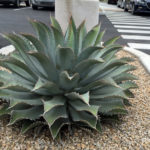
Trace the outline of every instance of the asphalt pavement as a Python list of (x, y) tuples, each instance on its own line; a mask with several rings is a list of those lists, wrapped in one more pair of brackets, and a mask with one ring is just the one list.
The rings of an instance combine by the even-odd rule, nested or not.
[[(42, 9), (42, 8), (38, 10), (32, 10), (32, 8), (30, 7), (26, 7), (22, 6), (18, 9), (14, 8), (13, 6), (5, 7), (4, 8), (1, 4), (0, 9), (0, 33), (5, 34), (14, 32), (18, 33), (22, 32), (25, 33), (29, 33), (34, 34), (34, 31), (28, 20), (31, 19), (39, 20), (47, 24), (48, 26), (50, 23), (50, 15), (54, 16), (54, 10), (52, 9)], [(9, 45), (9, 42), (1, 36), (0, 37), (0, 47), (1, 49), (4, 45), (5, 46)]]

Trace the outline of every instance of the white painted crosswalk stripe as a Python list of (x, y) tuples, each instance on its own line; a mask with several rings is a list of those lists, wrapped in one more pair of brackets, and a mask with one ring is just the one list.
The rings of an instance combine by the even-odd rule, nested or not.
[(111, 21), (114, 25), (114, 22), (115, 22), (115, 25), (117, 23), (118, 24), (122, 23), (120, 24), (126, 24), (139, 25), (143, 25), (141, 26), (145, 25), (149, 25), (150, 27), (150, 22), (148, 21), (136, 21), (132, 20), (132, 21)]
[(144, 22), (150, 23), (150, 20), (140, 19), (139, 20), (135, 19), (108, 19), (112, 22), (125, 22), (123, 23), (128, 22), (141, 22), (146, 23)]
[(150, 21), (143, 19), (145, 20), (140, 19), (142, 20), (130, 19), (132, 20), (126, 19), (118, 19), (120, 20), (116, 19), (111, 20), (113, 19), (108, 19), (112, 22), (125, 22), (123, 23), (130, 22), (134, 22), (132, 23), (136, 22), (135, 23), (139, 22), (144, 23), (150, 23)]
[[(128, 18), (126, 17), (134, 18), (138, 18), (136, 16), (126, 15), (115, 15), (117, 16), (111, 15), (107, 15), (108, 18)], [(141, 18), (143, 17), (138, 17)]]
[(120, 12), (121, 13), (115, 12), (108, 12), (106, 15), (109, 20), (110, 20), (113, 25), (121, 35), (122, 38), (130, 42), (126, 43), (129, 44), (127, 45), (135, 49), (142, 50), (150, 51), (150, 20), (144, 17), (138, 16), (134, 16), (128, 13)]
[(150, 29), (150, 26), (144, 27), (146, 26), (130, 26), (118, 25), (114, 25), (115, 28), (121, 28), (134, 29)]
[(142, 30), (125, 30), (119, 29), (116, 31), (124, 33), (135, 33), (146, 34), (150, 34), (150, 31), (146, 30), (148, 31)]
[(124, 14), (124, 11), (122, 14), (121, 12), (117, 14), (110, 14), (106, 13), (107, 16), (110, 17), (124, 17), (128, 16), (132, 18), (133, 17), (140, 18), (144, 18), (140, 16), (136, 16), (129, 14)]
[(113, 20), (121, 20), (119, 19), (124, 20), (148, 20), (145, 18), (138, 18), (140, 19), (135, 18), (123, 17), (117, 17), (113, 18), (111, 17), (108, 19)]
[(126, 15), (119, 14), (121, 15), (108, 15), (107, 13), (107, 17), (110, 18), (124, 18), (122, 17), (128, 18), (126, 17), (135, 18), (139, 18), (139, 19), (144, 17), (137, 16), (139, 17), (136, 16)]
[(139, 23), (127, 22), (129, 23), (123, 22), (112, 22), (112, 24), (118, 24), (131, 25), (139, 25), (150, 26), (150, 23)]
[(129, 46), (135, 49), (141, 49), (150, 50), (150, 44), (136, 43), (128, 43)]
[(146, 41), (144, 40), (149, 41), (150, 40), (150, 36), (146, 36), (132, 35), (122, 35), (120, 36), (124, 39), (128, 39), (129, 41), (129, 39), (134, 40), (143, 40)]
[(146, 19), (143, 18), (143, 19), (129, 18), (118, 18), (112, 19), (114, 18), (109, 18), (110, 21), (115, 22), (119, 22), (117, 21), (121, 22), (125, 22), (129, 21), (127, 22), (131, 21), (140, 22), (145, 21), (142, 23), (149, 22), (150, 24), (150, 20)]
[[(107, 17), (115, 18), (119, 17), (117, 18), (121, 17), (120, 18), (123, 17), (124, 17), (137, 18), (137, 16), (125, 15), (119, 14), (121, 15), (107, 15)], [(139, 16), (138, 16), (138, 18), (144, 18)]]

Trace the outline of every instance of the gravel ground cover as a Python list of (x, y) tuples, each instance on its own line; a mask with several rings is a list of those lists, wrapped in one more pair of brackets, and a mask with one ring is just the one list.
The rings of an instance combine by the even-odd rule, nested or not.
[(134, 57), (136, 61), (131, 63), (137, 67), (137, 70), (132, 72), (139, 78), (136, 82), (139, 87), (139, 89), (132, 90), (136, 97), (130, 100), (132, 106), (127, 108), (129, 112), (128, 115), (121, 118), (122, 122), (111, 125), (107, 124), (102, 126), (103, 132), (100, 134), (94, 131), (91, 131), (87, 129), (80, 129), (74, 128), (73, 135), (69, 134), (67, 129), (64, 129), (62, 136), (62, 141), (53, 141), (48, 130), (44, 129), (38, 136), (34, 136), (33, 131), (25, 135), (22, 135), (19, 133), (20, 129), (19, 125), (11, 126), (5, 126), (8, 122), (8, 118), (3, 118), (0, 121), (0, 150), (150, 150), (150, 78), (149, 74), (145, 71), (143, 67), (138, 61), (135, 57), (128, 53), (123, 51), (121, 51), (117, 54), (119, 58), (120, 57), (125, 56), (129, 56)]

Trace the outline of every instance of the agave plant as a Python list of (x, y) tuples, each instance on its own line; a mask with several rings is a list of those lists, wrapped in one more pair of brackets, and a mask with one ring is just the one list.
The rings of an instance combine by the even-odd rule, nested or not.
[(129, 72), (136, 68), (127, 63), (133, 59), (126, 57), (118, 59), (115, 54), (122, 48), (119, 44), (114, 44), (118, 37), (116, 37), (107, 41), (102, 44), (102, 39), (104, 32), (100, 32), (100, 25), (95, 26), (91, 31), (87, 32), (84, 21), (78, 28), (71, 17), (66, 33), (64, 35), (58, 22), (53, 18), (51, 18), (52, 25), (49, 27), (42, 23), (34, 20), (30, 21), (37, 34), (37, 37), (29, 34), (12, 34), (4, 35), (14, 46), (16, 50), (7, 56), (1, 57), (0, 61), (0, 65), (8, 70), (0, 70), (0, 98), (4, 101), (1, 106), (0, 115), (9, 114), (10, 116), (10, 120), (9, 125), (13, 124), (19, 121), (22, 123), (22, 132), (24, 133), (30, 129), (36, 127), (42, 123), (48, 125), (53, 138), (54, 140), (56, 138), (61, 128), (65, 125), (77, 124), (79, 126), (87, 126), (100, 132), (101, 130), (101, 116), (106, 117), (110, 117), (127, 114), (126, 107), (129, 103), (128, 99), (134, 96), (130, 90), (132, 88), (137, 88), (136, 84), (132, 81), (137, 78)]

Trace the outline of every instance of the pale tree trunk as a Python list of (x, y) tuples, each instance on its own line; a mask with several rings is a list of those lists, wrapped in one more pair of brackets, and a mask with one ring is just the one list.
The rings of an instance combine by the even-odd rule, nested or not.
[(87, 30), (89, 30), (94, 26), (98, 24), (99, 18), (99, 0), (55, 0), (55, 16), (56, 18), (59, 22), (60, 23), (63, 30), (65, 33), (69, 20), (72, 15), (74, 19), (77, 26), (84, 20), (86, 20), (86, 24)]

